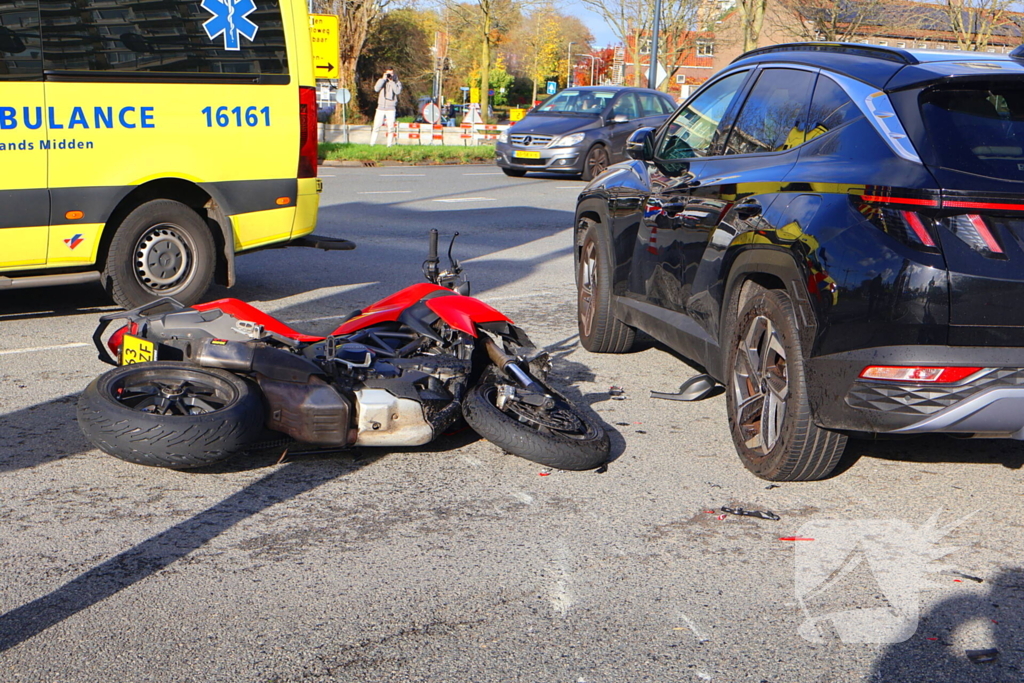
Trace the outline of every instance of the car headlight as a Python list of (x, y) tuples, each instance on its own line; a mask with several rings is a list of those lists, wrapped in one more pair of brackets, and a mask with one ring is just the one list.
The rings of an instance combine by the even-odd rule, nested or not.
[(508, 142), (508, 130), (503, 130), (498, 134), (497, 139), (496, 137), (497, 142), (504, 143)]
[(581, 143), (585, 137), (585, 133), (581, 132), (563, 136), (555, 141), (551, 146), (554, 147), (564, 147), (573, 146)]

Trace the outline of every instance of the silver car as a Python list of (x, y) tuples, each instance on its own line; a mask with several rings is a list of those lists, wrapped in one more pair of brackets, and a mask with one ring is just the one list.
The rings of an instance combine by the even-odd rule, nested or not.
[(616, 86), (594, 86), (565, 89), (544, 102), (498, 137), (496, 148), (496, 163), (509, 176), (520, 177), (531, 171), (573, 174), (589, 181), (610, 165), (626, 158), (624, 150), (626, 139), (640, 127), (658, 127), (675, 109), (674, 100), (665, 93), (651, 89)]

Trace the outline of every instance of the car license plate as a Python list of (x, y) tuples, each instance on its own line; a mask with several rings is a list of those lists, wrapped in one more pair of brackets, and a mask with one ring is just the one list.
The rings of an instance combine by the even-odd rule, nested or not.
[(518, 158), (536, 159), (540, 159), (541, 155), (539, 151), (528, 151), (518, 150), (514, 152), (514, 156)]
[(130, 335), (125, 334), (122, 342), (120, 356), (120, 363), (122, 366), (136, 363), (156, 361), (155, 344), (151, 341)]

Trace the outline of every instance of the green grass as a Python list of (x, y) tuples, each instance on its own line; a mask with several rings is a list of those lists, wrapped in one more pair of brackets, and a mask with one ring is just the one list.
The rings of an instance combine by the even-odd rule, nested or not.
[(410, 163), (428, 164), (432, 163), (447, 164), (493, 162), (495, 157), (494, 145), (458, 146), (406, 145), (395, 145), (389, 148), (385, 145), (347, 144), (338, 143), (319, 143), (319, 158), (330, 160), (384, 161), (386, 160)]

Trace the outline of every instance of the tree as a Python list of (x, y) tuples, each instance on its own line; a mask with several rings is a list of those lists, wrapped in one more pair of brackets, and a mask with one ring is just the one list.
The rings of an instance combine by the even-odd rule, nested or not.
[(338, 15), (339, 19), (339, 87), (352, 87), (356, 82), (356, 67), (370, 29), (381, 15), (391, 0), (313, 0), (313, 12)]
[(501, 106), (508, 104), (508, 95), (516, 78), (510, 74), (506, 70), (503, 56), (499, 54), (493, 67), (490, 72), (488, 82), (488, 87), (494, 90), (494, 105)]
[(768, 0), (737, 0), (736, 6), (739, 13), (744, 52), (757, 48)]
[(1011, 0), (946, 0), (942, 6), (949, 22), (950, 29), (956, 36), (959, 49), (980, 51), (986, 48), (995, 30), (1010, 22), (1009, 11)]
[[(647, 52), (651, 39), (655, 5), (654, 0), (582, 0), (583, 4), (602, 16), (631, 53), (631, 60), (634, 65), (633, 78), (635, 86), (645, 85), (647, 70), (642, 67), (642, 55)], [(662, 0), (658, 47), (662, 60), (672, 66), (671, 73), (675, 72), (684, 54), (693, 49), (699, 0)]]
[(602, 16), (609, 26), (630, 52), (634, 69), (634, 85), (640, 85), (641, 71), (641, 56), (644, 45), (644, 39), (651, 33), (653, 17), (653, 0), (581, 0), (585, 6)]
[(414, 109), (418, 96), (430, 94), (432, 89), (433, 65), (430, 49), (437, 17), (410, 9), (399, 9), (384, 14), (376, 23), (366, 41), (357, 66), (358, 101), (363, 112), (373, 112), (379, 96), (372, 88), (386, 68), (395, 68), (403, 85), (403, 90), (399, 98), (399, 109), (406, 111)]
[[(918, 13), (906, 5), (895, 6), (883, 0), (792, 0), (780, 5), (779, 10), (790, 13), (789, 21), (782, 20), (775, 23), (786, 28), (796, 40), (852, 42), (867, 31), (878, 33), (886, 27), (900, 25), (907, 28), (908, 23), (919, 24)], [(799, 20), (792, 22), (792, 14)]]
[[(477, 65), (480, 74), (489, 74), (493, 67), (492, 56), (492, 49), (499, 44), (513, 21), (518, 20), (519, 10), (527, 0), (475, 0), (471, 3), (459, 3), (454, 0), (442, 0), (446, 10), (459, 19), (467, 33), (479, 41), (479, 61)], [(487, 118), (489, 99), (487, 87), (480, 87), (481, 117)]]

